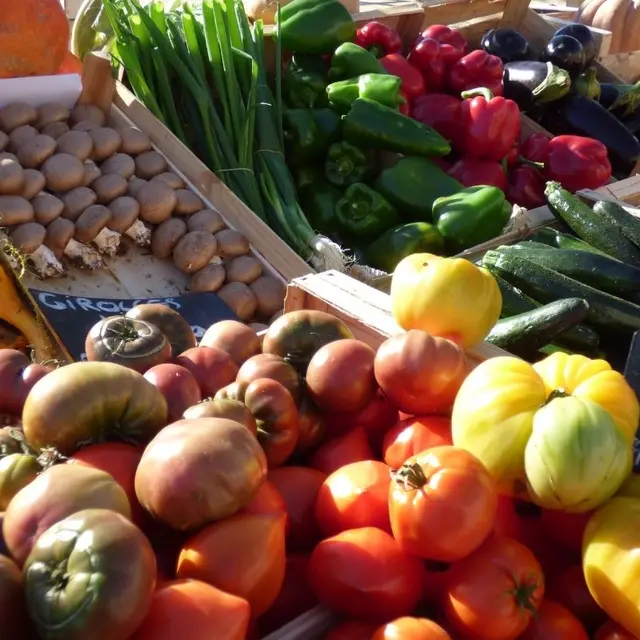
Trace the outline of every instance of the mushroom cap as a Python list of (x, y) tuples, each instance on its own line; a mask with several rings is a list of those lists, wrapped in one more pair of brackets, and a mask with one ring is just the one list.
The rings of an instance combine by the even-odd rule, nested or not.
[(17, 225), (32, 221), (34, 217), (34, 209), (30, 202), (20, 196), (8, 195), (0, 195), (0, 225), (5, 226), (10, 226)]
[(25, 254), (30, 254), (36, 251), (42, 244), (45, 238), (46, 230), (44, 226), (34, 222), (27, 222), (16, 227), (11, 234), (11, 240), (14, 246)]
[(140, 204), (140, 217), (143, 221), (155, 224), (159, 224), (171, 216), (177, 203), (177, 197), (175, 191), (163, 182), (148, 182), (140, 187), (136, 194), (136, 198)]
[(36, 222), (47, 225), (51, 224), (56, 219), (60, 217), (64, 209), (64, 205), (63, 201), (47, 192), (42, 192), (34, 198), (31, 202), (34, 210), (34, 214)]
[(121, 196), (112, 201), (108, 207), (111, 212), (111, 218), (107, 225), (109, 229), (118, 232), (123, 233), (129, 229), (138, 218), (140, 207), (139, 203), (135, 198), (128, 196)]
[(61, 258), (67, 245), (74, 235), (75, 230), (75, 226), (73, 222), (64, 218), (58, 218), (47, 226), (44, 240), (44, 244), (53, 251), (54, 255), (59, 259)]
[(78, 218), (75, 225), (75, 237), (79, 242), (88, 243), (94, 240), (98, 235), (107, 225), (111, 217), (111, 212), (106, 206), (100, 205), (92, 205), (85, 210)]

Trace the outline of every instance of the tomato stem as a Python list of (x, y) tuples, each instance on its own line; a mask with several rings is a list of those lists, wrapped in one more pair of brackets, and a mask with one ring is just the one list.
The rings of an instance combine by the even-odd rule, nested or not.
[(512, 578), (514, 585), (512, 589), (507, 590), (508, 594), (514, 597), (517, 607), (526, 611), (534, 615), (537, 613), (539, 602), (536, 602), (535, 593), (539, 587), (538, 576), (533, 572), (520, 580), (512, 573)]
[(554, 389), (549, 395), (547, 399), (546, 404), (550, 403), (553, 400), (557, 398), (562, 398), (567, 397), (570, 395), (565, 388), (559, 387), (561, 388)]
[(392, 472), (392, 477), (395, 482), (403, 486), (406, 491), (419, 489), (423, 487), (428, 483), (428, 479), (422, 467), (419, 463), (415, 463), (411, 464), (404, 464), (399, 470)]

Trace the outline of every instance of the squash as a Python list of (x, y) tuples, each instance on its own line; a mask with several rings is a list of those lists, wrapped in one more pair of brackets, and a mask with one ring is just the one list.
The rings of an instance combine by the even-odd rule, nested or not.
[(61, 65), (67, 52), (70, 34), (67, 16), (59, 0), (10, 0), (3, 1), (0, 13), (0, 78), (22, 77), (37, 75), (53, 75)]
[(640, 48), (640, 2), (636, 0), (585, 0), (576, 15), (576, 22), (604, 30), (610, 31), (612, 35), (609, 53), (614, 54), (632, 51)]

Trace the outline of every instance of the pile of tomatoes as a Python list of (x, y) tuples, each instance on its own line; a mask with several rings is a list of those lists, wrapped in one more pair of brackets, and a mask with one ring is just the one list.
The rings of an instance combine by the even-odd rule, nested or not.
[[(88, 350), (92, 361), (56, 367), (31, 364), (23, 353), (0, 350), (0, 411), (11, 425), (0, 430), (0, 618), (6, 637), (78, 640), (236, 640), (263, 638), (320, 604), (333, 624), (325, 640), (634, 640), (633, 636), (607, 619), (588, 591), (580, 562), (582, 536), (589, 516), (549, 511), (498, 495), (495, 482), (477, 457), (452, 445), (449, 415), (458, 390), (471, 368), (463, 350), (451, 342), (416, 330), (390, 338), (376, 350), (355, 339), (345, 323), (318, 310), (289, 313), (273, 323), (262, 339), (250, 328), (229, 320), (213, 325), (196, 348), (187, 324), (153, 304), (132, 323), (125, 319), (102, 321), (120, 336), (97, 329), (89, 335), (101, 348)], [(128, 350), (121, 343), (138, 337), (156, 331), (162, 349)], [(155, 317), (158, 326), (141, 326)]]

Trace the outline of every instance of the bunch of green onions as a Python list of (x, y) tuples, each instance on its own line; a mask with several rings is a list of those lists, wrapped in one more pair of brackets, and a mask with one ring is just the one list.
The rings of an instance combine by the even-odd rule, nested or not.
[(249, 23), (241, 0), (203, 0), (194, 5), (186, 0), (178, 10), (166, 12), (163, 0), (156, 0), (143, 8), (137, 0), (104, 0), (104, 7), (115, 34), (111, 56), (125, 69), (129, 83), (137, 98), (187, 146), (256, 214), (317, 270), (334, 269), (344, 271), (347, 261), (339, 246), (327, 238), (316, 234), (307, 220), (299, 204), (293, 180), (285, 161), (282, 128), (281, 73), (281, 53), (279, 40), (276, 36), (275, 95), (270, 89), (265, 59), (265, 41), (262, 22)]

